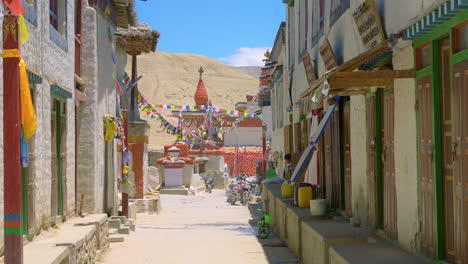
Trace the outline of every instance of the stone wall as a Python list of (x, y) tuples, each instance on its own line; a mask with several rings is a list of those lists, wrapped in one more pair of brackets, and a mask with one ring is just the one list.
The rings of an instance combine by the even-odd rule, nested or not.
[[(401, 246), (408, 250), (415, 252), (417, 249), (419, 230), (418, 199), (417, 142), (416, 93), (415, 79), (396, 79), (394, 84), (395, 112), (395, 177), (396, 185), (398, 238)], [(395, 69), (412, 69), (414, 66), (414, 54), (412, 46), (410, 42), (401, 42), (394, 50), (393, 64)]]
[[(34, 103), (38, 125), (36, 133), (31, 140), (34, 147), (31, 158), (32, 163), (34, 187), (33, 192), (34, 224), (35, 228), (34, 232), (38, 234), (43, 228), (48, 228), (51, 212), (51, 177), (52, 173), (51, 162), (51, 105), (53, 101), (50, 91), (52, 84), (59, 86), (73, 94), (74, 90), (74, 25), (73, 16), (68, 14), (74, 14), (74, 1), (67, 2), (67, 24), (66, 35), (62, 37), (65, 41), (65, 46), (59, 47), (51, 36), (53, 30), (49, 26), (49, 1), (37, 1), (37, 23), (26, 22), (31, 37), (20, 50), (28, 68), (42, 77), (42, 83), (32, 87)], [(66, 126), (63, 132), (66, 151), (63, 166), (64, 198), (64, 215), (67, 216), (74, 213), (75, 207), (75, 182), (74, 178), (75, 162), (75, 129), (74, 100), (69, 98), (66, 102)]]
[[(82, 78), (84, 83), (87, 100), (81, 107), (79, 117), (79, 138), (78, 157), (79, 161), (78, 170), (78, 195), (85, 194), (84, 212), (91, 213), (97, 213), (109, 210), (113, 213), (117, 213), (117, 179), (120, 171), (117, 161), (117, 149), (116, 140), (107, 143), (111, 145), (106, 149), (104, 138), (104, 120), (105, 116), (115, 117), (117, 99), (115, 84), (113, 77), (114, 66), (113, 57), (118, 65), (127, 63), (122, 48), (115, 47), (115, 43), (114, 28), (104, 16), (93, 8), (85, 6), (83, 10), (82, 47)], [(107, 195), (107, 208), (104, 208), (105, 185), (106, 177), (108, 182)], [(122, 67), (116, 67), (118, 73)], [(113, 54), (113, 46), (116, 50)], [(107, 157), (107, 163), (106, 159), (101, 157)]]
[(358, 218), (362, 226), (367, 226), (368, 222), (368, 214), (369, 210), (368, 199), (368, 187), (367, 164), (367, 135), (366, 104), (366, 100), (365, 96), (352, 96), (350, 104), (351, 114), (350, 139), (351, 137), (351, 172), (352, 178), (351, 182), (352, 186), (351, 190), (352, 206), (352, 213), (354, 217)]
[(82, 66), (82, 77), (87, 98), (86, 102), (81, 105), (79, 112), (79, 123), (78, 170), (78, 194), (80, 198), (84, 193), (83, 212), (96, 212), (102, 210), (102, 198), (96, 201), (97, 195), (95, 190), (101, 186), (96, 186), (95, 175), (102, 175), (99, 165), (99, 161), (102, 161), (103, 153), (99, 147), (98, 143), (100, 138), (98, 132), (102, 122), (99, 118), (97, 110), (98, 98), (97, 83), (98, 79), (97, 72), (97, 44), (96, 40), (97, 30), (97, 13), (95, 9), (85, 6), (83, 10), (82, 21), (82, 34), (84, 37), (82, 40)]
[(164, 157), (164, 152), (161, 150), (148, 150), (148, 166), (157, 167), (157, 160)]

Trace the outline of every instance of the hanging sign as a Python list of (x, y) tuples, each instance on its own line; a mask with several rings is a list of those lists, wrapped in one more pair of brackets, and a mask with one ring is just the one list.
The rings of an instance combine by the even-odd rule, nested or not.
[(309, 85), (309, 87), (312, 87), (312, 83), (316, 80), (315, 71), (313, 67), (311, 59), (309, 53), (307, 53), (303, 58), (303, 62), (305, 70)]
[(337, 66), (338, 66), (338, 63), (336, 59), (335, 55), (331, 46), (328, 40), (326, 38), (324, 43), (320, 48), (320, 54), (327, 70), (328, 71), (332, 69)]
[(378, 44), (382, 42), (386, 39), (383, 29), (378, 11), (374, 0), (367, 0), (357, 8), (353, 14), (354, 20), (356, 24), (358, 31), (366, 49), (370, 49), (374, 47)]

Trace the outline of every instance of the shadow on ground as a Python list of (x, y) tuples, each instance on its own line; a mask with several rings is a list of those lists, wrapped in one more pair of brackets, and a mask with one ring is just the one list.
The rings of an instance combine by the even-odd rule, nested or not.
[[(263, 247), (264, 253), (270, 263), (275, 264), (295, 264), (299, 263), (297, 257), (293, 254), (282, 240), (271, 230), (271, 234), (269, 238), (265, 239), (261, 239), (257, 237), (258, 241)], [(257, 210), (262, 208), (262, 203), (251, 203), (248, 207), (252, 218), (249, 222), (255, 234), (256, 232), (256, 224), (258, 220), (262, 217), (262, 213)]]

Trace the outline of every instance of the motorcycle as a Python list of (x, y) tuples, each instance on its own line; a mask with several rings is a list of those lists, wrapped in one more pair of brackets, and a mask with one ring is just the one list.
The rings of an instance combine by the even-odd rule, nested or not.
[(211, 176), (206, 176), (202, 177), (204, 181), (205, 185), (205, 192), (211, 193), (214, 186), (214, 177), (210, 175)]
[(238, 201), (244, 205), (248, 204), (251, 200), (252, 196), (256, 195), (258, 191), (258, 186), (256, 178), (248, 175), (239, 175), (230, 179), (230, 184), (226, 190), (227, 202), (233, 205)]
[(269, 225), (271, 224), (272, 220), (271, 216), (266, 212), (261, 209), (257, 209), (261, 214), (262, 212), (262, 217), (257, 223), (257, 236), (262, 239), (265, 239), (269, 237), (271, 232), (270, 229)]

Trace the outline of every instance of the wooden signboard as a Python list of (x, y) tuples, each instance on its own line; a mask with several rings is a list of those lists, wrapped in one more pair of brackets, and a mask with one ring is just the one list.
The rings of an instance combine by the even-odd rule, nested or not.
[(378, 11), (374, 0), (366, 0), (353, 14), (354, 19), (361, 38), (367, 50), (374, 47), (378, 44), (382, 42), (386, 39), (383, 29)]
[(320, 54), (327, 70), (327, 71), (332, 69), (337, 66), (338, 66), (338, 63), (336, 59), (335, 55), (331, 46), (328, 40), (326, 38), (324, 43), (320, 48)]
[(309, 53), (303, 57), (303, 62), (305, 70), (309, 85), (309, 87), (311, 87), (313, 82), (316, 80), (315, 70), (314, 70), (311, 59)]

